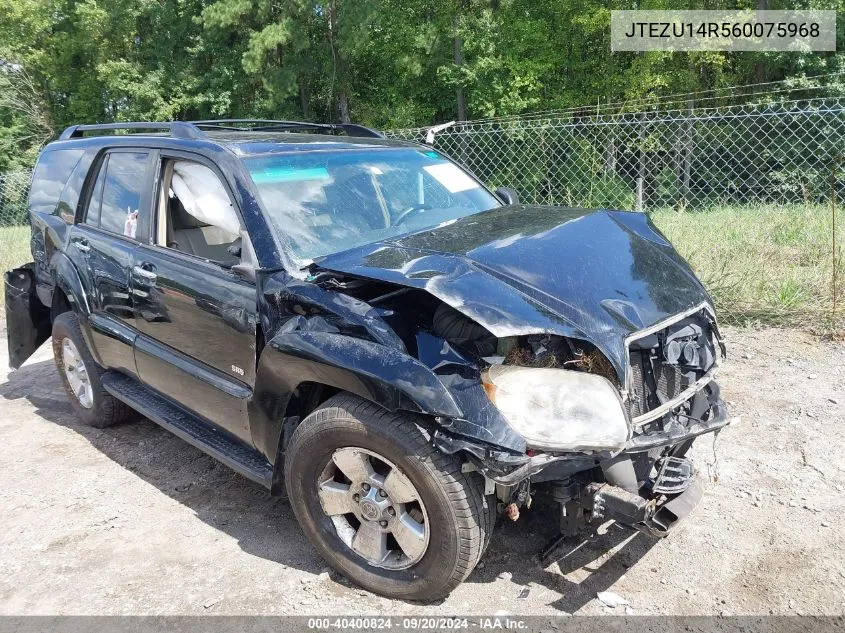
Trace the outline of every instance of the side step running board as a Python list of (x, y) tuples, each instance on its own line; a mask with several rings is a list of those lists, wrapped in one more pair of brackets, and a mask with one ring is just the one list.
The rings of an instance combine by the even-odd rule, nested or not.
[(157, 424), (225, 464), (240, 474), (269, 488), (272, 481), (272, 466), (265, 457), (222, 432), (215, 429), (207, 422), (173, 404), (166, 399), (134, 379), (115, 371), (108, 371), (102, 377), (102, 385), (108, 392)]

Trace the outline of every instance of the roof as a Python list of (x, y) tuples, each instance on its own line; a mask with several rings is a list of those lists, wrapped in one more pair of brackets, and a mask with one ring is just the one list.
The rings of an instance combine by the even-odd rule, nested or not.
[(334, 136), (322, 134), (308, 134), (277, 132), (214, 132), (208, 134), (209, 140), (228, 147), (240, 156), (274, 153), (331, 150), (343, 150), (388, 147), (411, 147), (413, 143), (392, 139)]
[[(223, 120), (215, 121), (181, 122), (135, 122), (70, 126), (62, 134), (59, 140), (76, 144), (99, 144), (115, 138), (139, 140), (145, 138), (156, 139), (158, 145), (166, 138), (178, 139), (181, 144), (192, 141), (213, 144), (226, 147), (240, 156), (288, 152), (331, 150), (343, 150), (385, 147), (412, 147), (414, 143), (384, 138), (379, 132), (354, 124), (325, 124), (300, 122), (257, 120)], [(323, 133), (302, 133), (311, 129)], [(110, 134), (110, 132), (130, 132), (127, 134)], [(97, 133), (92, 136), (85, 133)]]

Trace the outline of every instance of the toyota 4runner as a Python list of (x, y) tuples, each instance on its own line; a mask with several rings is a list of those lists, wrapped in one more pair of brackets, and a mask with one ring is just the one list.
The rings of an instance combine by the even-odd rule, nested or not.
[(654, 536), (663, 536), (698, 503), (702, 493), (687, 455), (695, 437), (720, 430), (728, 419), (712, 372), (724, 353), (710, 297), (687, 264), (643, 213), (518, 205), (513, 190), (490, 191), (472, 175), (430, 146), (390, 140), (362, 126), (270, 121), (228, 120), (72, 126), (42, 151), (35, 170), (29, 200), (33, 262), (6, 273), (6, 310), (10, 364), (16, 369), (51, 335), (56, 365), (75, 412), (86, 424), (105, 428), (138, 412), (277, 494), (284, 490), (307, 537), (333, 567), (370, 591), (402, 599), (434, 599), (445, 595), (472, 572), (489, 542), (497, 510), (514, 519), (543, 487), (560, 505), (561, 537), (575, 535), (585, 522), (612, 519)]

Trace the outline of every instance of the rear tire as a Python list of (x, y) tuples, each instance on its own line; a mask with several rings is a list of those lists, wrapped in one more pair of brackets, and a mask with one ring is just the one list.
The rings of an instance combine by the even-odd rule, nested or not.
[[(311, 414), (296, 428), (286, 452), (285, 477), (288, 497), (301, 526), (316, 549), (332, 567), (366, 589), (386, 597), (410, 600), (434, 600), (444, 597), (470, 574), (483, 554), (493, 523), (493, 509), (484, 496), (483, 481), (476, 473), (463, 473), (459, 456), (443, 454), (432, 446), (416, 425), (412, 415), (391, 412), (354, 396), (340, 393)], [(352, 457), (354, 469), (373, 464), (370, 477), (373, 504), (367, 506), (369, 485), (361, 486), (343, 460)], [(362, 530), (377, 537), (390, 532), (381, 545), (367, 550), (378, 555), (366, 557), (356, 536)], [(409, 543), (401, 525), (393, 533), (394, 517), (398, 522), (413, 525), (420, 540)], [(342, 495), (335, 510), (326, 497), (327, 485)]]
[(75, 413), (86, 425), (98, 428), (104, 428), (135, 416), (135, 411), (107, 392), (102, 386), (101, 377), (104, 371), (94, 360), (83, 337), (77, 314), (66, 311), (55, 318), (52, 328), (52, 344), (55, 362), (63, 384)]

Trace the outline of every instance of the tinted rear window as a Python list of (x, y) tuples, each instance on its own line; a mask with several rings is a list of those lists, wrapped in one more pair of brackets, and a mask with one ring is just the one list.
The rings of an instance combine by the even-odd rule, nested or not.
[(84, 153), (83, 149), (50, 150), (42, 153), (36, 166), (29, 196), (29, 212), (54, 213), (62, 193), (72, 172)]

